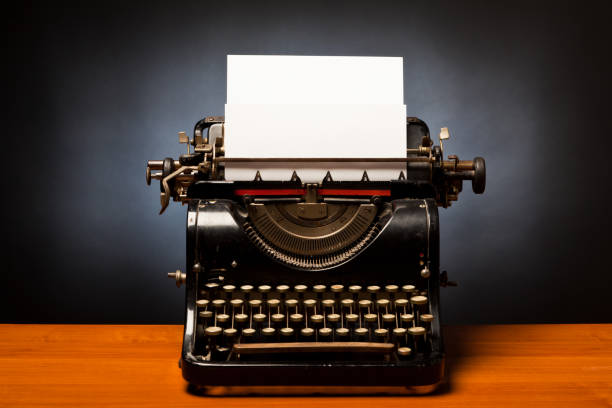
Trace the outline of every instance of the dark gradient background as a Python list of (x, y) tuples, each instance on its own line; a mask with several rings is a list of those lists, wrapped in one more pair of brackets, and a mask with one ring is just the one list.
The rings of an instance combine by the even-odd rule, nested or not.
[(227, 54), (364, 55), (404, 57), (405, 101), (409, 115), (422, 117), (433, 131), (448, 125), (454, 137), (444, 147), (465, 160), (481, 154), (487, 161), (487, 190), (483, 196), (474, 196), (467, 184), (457, 204), (441, 212), (441, 264), (461, 286), (442, 290), (444, 323), (565, 322), (612, 322), (612, 281), (610, 277), (610, 162), (612, 154), (610, 108), (610, 15), (602, 3), (582, 2), (334, 2), (104, 2), (60, 3), (23, 3), (7, 13), (8, 72), (5, 76), (3, 120), (2, 279), (0, 320), (4, 322), (75, 322), (162, 323), (183, 321), (184, 294), (164, 275), (184, 265), (186, 208), (175, 203), (159, 217), (159, 189), (145, 185), (145, 160), (179, 155), (176, 131), (190, 131), (197, 120), (207, 114), (224, 114)]

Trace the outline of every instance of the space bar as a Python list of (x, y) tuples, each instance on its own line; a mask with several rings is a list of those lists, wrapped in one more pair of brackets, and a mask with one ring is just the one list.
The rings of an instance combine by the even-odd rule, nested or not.
[(233, 352), (240, 354), (260, 354), (283, 353), (300, 353), (333, 352), (368, 353), (390, 354), (395, 348), (394, 344), (390, 343), (360, 342), (283, 342), (281, 343), (242, 343), (233, 345)]

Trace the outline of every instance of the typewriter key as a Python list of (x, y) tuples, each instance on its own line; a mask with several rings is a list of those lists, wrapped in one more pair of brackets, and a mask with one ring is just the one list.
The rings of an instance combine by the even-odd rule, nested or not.
[(428, 323), (432, 322), (434, 317), (433, 316), (432, 314), (422, 314), (420, 317), (420, 322)]
[(244, 328), (242, 331), (242, 336), (248, 337), (249, 338), (254, 336), (256, 332), (255, 329), (249, 328)]
[(414, 285), (405, 285), (403, 286), (402, 287), (402, 291), (405, 293), (412, 294), (416, 289)]
[(205, 299), (200, 299), (196, 301), (196, 306), (199, 308), (204, 308), (208, 306), (209, 304), (209, 300)]
[(254, 289), (252, 285), (242, 285), (240, 288), (241, 291), (244, 295), (244, 301), (248, 303), (250, 299), (250, 294), (253, 290)]
[(233, 337), (237, 334), (237, 330), (233, 328), (226, 328), (228, 329), (224, 329), (223, 332), (224, 336), (229, 337)]
[(390, 303), (391, 302), (387, 299), (383, 298), (376, 300), (377, 307), (380, 313), (384, 311), (386, 314), (388, 311), (388, 307)]
[(321, 301), (323, 308), (326, 310), (331, 310), (333, 313), (335, 303), (336, 302), (332, 299), (325, 299)]
[(319, 341), (331, 341), (332, 335), (332, 329), (327, 327), (323, 327), (318, 330), (319, 337)]
[(311, 316), (310, 317), (311, 322), (315, 325), (322, 324), (322, 323), (324, 319), (323, 315), (317, 314), (315, 314)]
[(385, 291), (388, 293), (396, 293), (398, 291), (399, 287), (396, 285), (386, 285), (385, 287)]
[(388, 334), (388, 330), (383, 328), (379, 328), (379, 329), (374, 330), (374, 334), (377, 341), (381, 342), (385, 342), (386, 339)]
[(374, 322), (376, 322), (378, 318), (378, 316), (377, 314), (369, 313), (367, 314), (365, 314), (364, 317), (365, 321), (369, 323)]
[(241, 299), (232, 299), (230, 302), (230, 303), (233, 307), (234, 308), (238, 308), (242, 306), (243, 304), (243, 300)]
[(419, 326), (415, 327), (412, 327), (408, 328), (408, 333), (412, 336), (413, 340), (414, 350), (416, 352), (420, 351), (418, 350), (424, 351), (424, 341), (425, 329), (422, 327), (417, 327)]
[(280, 329), (280, 332), (283, 337), (288, 337), (294, 335), (294, 329), (289, 327), (284, 327)]
[(211, 311), (200, 311), (199, 314), (200, 317), (204, 319), (208, 319), (212, 318), (213, 314), (213, 312)]
[(400, 319), (403, 327), (407, 327), (412, 325), (414, 318), (415, 317), (411, 314), (405, 313), (400, 315)]
[(326, 288), (326, 286), (324, 285), (318, 284), (320, 285), (314, 285), (313, 287), (313, 291), (316, 293), (321, 293), (325, 292)]
[(396, 309), (402, 309), (405, 313), (406, 309), (406, 307), (409, 303), (410, 302), (406, 299), (401, 298), (395, 300), (395, 305)]
[(383, 323), (385, 327), (385, 328), (389, 329), (395, 326), (396, 326), (396, 315), (387, 313), (382, 315)]
[(224, 285), (222, 288), (225, 293), (229, 293), (229, 294), (233, 293), (236, 288), (234, 285)]
[(268, 339), (269, 339), (276, 334), (276, 329), (272, 327), (266, 327), (262, 329), (262, 334)]
[(285, 318), (285, 315), (280, 313), (275, 313), (277, 314), (272, 314), (271, 317), (272, 322), (278, 323), (280, 322), (284, 322)]
[(359, 293), (361, 292), (362, 288), (361, 286), (357, 285), (350, 285), (348, 289), (350, 293), (352, 293), (353, 300), (354, 302), (358, 302), (359, 298)]
[(416, 295), (418, 296), (413, 296), (409, 299), (412, 304), (421, 305), (427, 304), (428, 299), (427, 298), (426, 296)]
[(345, 316), (347, 323), (354, 323), (358, 321), (358, 317), (360, 317), (356, 314), (350, 313)]
[(205, 329), (205, 335), (213, 337), (218, 335), (221, 334), (223, 329), (220, 327), (214, 326), (210, 326)]
[(337, 328), (335, 332), (335, 334), (339, 339), (341, 341), (345, 341), (349, 334), (349, 329), (345, 328)]
[(361, 327), (356, 329), (355, 330), (355, 334), (360, 341), (363, 341), (365, 337), (367, 337), (369, 333), (369, 330), (366, 328)]
[(254, 321), (259, 323), (264, 322), (267, 318), (267, 314), (257, 313), (253, 315), (253, 319)]
[(403, 359), (407, 358), (411, 355), (412, 351), (409, 347), (399, 347), (397, 351), (398, 356)]
[(339, 284), (335, 284), (330, 287), (330, 288), (333, 293), (341, 293), (343, 291), (344, 287), (343, 285)]
[(370, 293), (372, 302), (375, 302), (376, 300), (376, 296), (379, 292), (380, 291), (380, 287), (375, 285), (372, 285), (367, 287), (367, 291)]
[(299, 323), (300, 322), (303, 320), (303, 315), (298, 313), (294, 313), (289, 316), (291, 322)]
[(238, 323), (243, 323), (247, 321), (249, 317), (247, 314), (240, 313), (235, 315), (235, 321)]
[(278, 285), (276, 288), (277, 292), (279, 292), (281, 294), (288, 292), (290, 288), (288, 285)]
[(314, 331), (312, 328), (305, 327), (300, 330), (300, 333), (303, 339), (306, 340), (311, 340), (313, 339)]
[(230, 320), (230, 316), (228, 314), (224, 314), (217, 314), (216, 319), (217, 323), (224, 324), (228, 322)]
[(405, 337), (407, 333), (407, 329), (401, 327), (397, 327), (392, 330), (392, 333), (396, 342), (402, 343), (405, 342)]
[(295, 291), (299, 293), (303, 293), (307, 291), (308, 287), (305, 285), (296, 285), (294, 288)]

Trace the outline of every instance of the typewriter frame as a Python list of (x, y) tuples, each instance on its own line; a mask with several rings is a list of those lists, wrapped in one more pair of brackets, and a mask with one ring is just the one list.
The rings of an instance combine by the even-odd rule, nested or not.
[[(439, 227), (437, 206), (434, 199), (419, 199), (395, 200), (392, 204), (405, 205), (421, 205), (426, 202), (429, 221), (429, 256), (431, 275), (427, 281), (431, 311), (437, 318), (432, 322), (431, 337), (432, 349), (425, 358), (419, 354), (409, 360), (403, 361), (298, 361), (284, 362), (272, 361), (252, 362), (230, 361), (205, 361), (197, 357), (194, 352), (195, 336), (197, 321), (196, 301), (200, 276), (198, 263), (194, 255), (200, 250), (197, 246), (198, 238), (198, 209), (201, 202), (224, 211), (222, 207), (236, 205), (230, 201), (215, 202), (211, 204), (205, 200), (194, 199), (189, 202), (187, 218), (187, 249), (186, 310), (181, 363), (183, 377), (191, 384), (202, 387), (229, 386), (293, 386), (297, 384), (301, 386), (331, 386), (390, 387), (405, 387), (417, 393), (428, 392), (444, 378), (444, 354), (439, 315)], [(222, 232), (224, 236), (244, 233), (238, 223), (234, 226), (224, 223), (227, 229)], [(368, 257), (377, 257), (379, 253), (368, 253)], [(325, 273), (325, 271), (316, 271), (313, 273)], [(426, 387), (417, 390), (413, 387)]]

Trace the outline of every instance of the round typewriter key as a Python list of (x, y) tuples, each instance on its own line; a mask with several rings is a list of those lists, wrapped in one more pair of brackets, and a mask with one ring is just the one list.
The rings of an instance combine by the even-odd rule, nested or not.
[(347, 337), (349, 334), (349, 329), (345, 328), (337, 328), (335, 334), (336, 332), (336, 336), (343, 338)]
[(325, 327), (324, 328), (320, 328), (318, 332), (319, 332), (319, 335), (323, 337), (327, 337), (331, 336), (332, 332), (332, 329)]
[(280, 329), (280, 331), (281, 335), (286, 337), (291, 336), (294, 334), (294, 329), (289, 327), (284, 327)]
[(314, 285), (313, 287), (313, 291), (316, 293), (321, 293), (325, 291), (327, 286), (323, 285), (318, 284), (320, 285)]
[(244, 336), (251, 337), (255, 335), (255, 329), (249, 328), (244, 328), (242, 331), (242, 335)]
[(224, 292), (229, 293), (231, 293), (237, 288), (233, 285), (224, 285), (222, 288)]
[(336, 323), (340, 321), (340, 316), (341, 315), (333, 313), (335, 314), (328, 314), (327, 316), (327, 320), (331, 323)]
[(262, 334), (267, 337), (275, 335), (276, 329), (271, 327), (267, 327), (262, 329)]
[(268, 306), (272, 308), (276, 308), (279, 307), (280, 304), (280, 300), (278, 299), (272, 298), (274, 299), (269, 299), (267, 302)]
[(341, 293), (344, 288), (344, 286), (339, 284), (335, 284), (330, 287), (331, 291), (335, 293)]
[(409, 294), (414, 292), (416, 288), (415, 287), (414, 285), (406, 285), (402, 286), (402, 291)]
[(311, 320), (313, 324), (318, 324), (322, 323), (324, 318), (323, 315), (315, 314), (311, 316), (310, 315), (310, 320)]
[(414, 318), (413, 314), (409, 314), (405, 313), (400, 315), (400, 319), (402, 322), (407, 324), (413, 322)]
[(242, 306), (243, 302), (243, 300), (241, 299), (232, 299), (230, 302), (230, 303), (234, 308), (238, 308), (238, 307)]
[(252, 285), (242, 285), (240, 288), (241, 291), (245, 293), (249, 293), (254, 289)]
[(359, 304), (360, 308), (367, 308), (371, 306), (372, 305), (372, 301), (365, 299), (361, 299), (363, 300), (359, 300)]
[(253, 315), (253, 320), (256, 322), (264, 322), (268, 316), (265, 314), (258, 313)]
[(357, 321), (359, 316), (356, 314), (347, 314), (345, 317), (347, 321), (348, 322), (352, 323)]
[(312, 337), (314, 334), (314, 330), (311, 328), (302, 328), (300, 332), (302, 336), (307, 337)]
[(287, 285), (278, 285), (276, 288), (277, 292), (281, 293), (286, 293), (291, 288)]
[(306, 299), (305, 301), (304, 299), (304, 304), (307, 308), (311, 308), (315, 306), (316, 304), (316, 300), (314, 299)]
[(408, 331), (410, 335), (417, 336), (423, 335), (425, 334), (425, 330), (423, 327), (419, 327), (418, 326), (414, 327), (408, 328)]
[(426, 296), (416, 295), (418, 296), (412, 296), (410, 299), (411, 304), (420, 305), (426, 304), (428, 300)]
[(196, 306), (200, 308), (202, 308), (208, 306), (209, 302), (209, 300), (204, 299), (200, 299), (196, 301)]
[(239, 313), (240, 314), (236, 314), (234, 318), (235, 318), (235, 321), (239, 323), (243, 323), (247, 321), (249, 316), (247, 314)]
[(299, 293), (302, 293), (306, 291), (307, 290), (307, 286), (305, 285), (296, 285), (294, 288), (295, 291)]
[(255, 299), (249, 301), (249, 305), (253, 308), (258, 307), (260, 307), (262, 303), (261, 300)]
[(293, 308), (298, 306), (298, 300), (296, 299), (288, 299), (285, 301), (285, 305), (289, 308)]
[(367, 291), (372, 294), (375, 294), (379, 292), (381, 287), (374, 285), (367, 287)]
[(359, 328), (355, 329), (355, 334), (359, 337), (364, 337), (368, 335), (369, 331), (367, 328)]
[(231, 317), (227, 314), (218, 314), (216, 317), (217, 322), (220, 323), (226, 323), (230, 318)]
[(219, 286), (219, 284), (212, 282), (210, 282), (206, 284), (205, 287), (210, 290), (214, 290), (218, 288)]
[(258, 287), (258, 291), (261, 293), (267, 293), (271, 291), (271, 287), (268, 285), (261, 285)]
[(377, 338), (382, 339), (386, 338), (386, 337), (388, 334), (388, 330), (383, 328), (379, 328), (379, 329), (374, 330), (374, 333)]
[(364, 318), (366, 322), (376, 322), (378, 317), (378, 315), (377, 314), (369, 313), (364, 315)]
[(395, 321), (396, 315), (394, 314), (383, 314), (382, 317), (384, 322), (387, 323), (394, 323)]
[(208, 336), (217, 336), (222, 333), (223, 329), (220, 327), (214, 326), (210, 326), (205, 329), (205, 334)]
[(220, 308), (224, 307), (225, 303), (226, 303), (224, 299), (215, 299), (214, 301), (213, 299), (213, 304), (216, 308)]
[(285, 315), (283, 314), (278, 313), (276, 314), (272, 314), (271, 316), (271, 320), (276, 323), (281, 322), (285, 320)]
[(397, 299), (396, 298), (395, 303), (396, 308), (402, 308), (407, 306), (409, 302), (408, 301), (407, 299)]
[(334, 306), (335, 302), (333, 299), (325, 299), (321, 301), (323, 302), (322, 303), (323, 307), (330, 308), (332, 308)]
[(412, 327), (408, 328), (408, 333), (413, 337), (414, 351), (416, 352), (419, 350), (423, 350), (424, 346), (423, 342), (424, 340), (424, 336), (426, 332), (425, 328), (416, 326), (418, 327)]
[(401, 357), (408, 357), (411, 355), (412, 351), (409, 347), (399, 347), (397, 350), (397, 354)]
[(422, 314), (419, 319), (422, 323), (423, 322), (429, 323), (433, 321), (434, 316), (431, 314)]
[(225, 328), (223, 332), (224, 336), (231, 337), (235, 336), (237, 334), (237, 330), (233, 328), (227, 328), (226, 330)]
[(397, 338), (401, 338), (406, 335), (407, 331), (407, 329), (400, 327), (395, 327), (392, 332), (395, 337)]
[(211, 311), (200, 311), (199, 314), (200, 317), (207, 319), (211, 318), (213, 316), (213, 312)]
[(343, 307), (349, 308), (353, 306), (354, 302), (354, 300), (352, 299), (342, 299), (341, 303)]
[(387, 299), (383, 298), (376, 300), (377, 307), (380, 309), (385, 309), (389, 307), (390, 301)]
[(301, 322), (303, 319), (303, 315), (298, 313), (294, 313), (289, 316), (291, 322)]
[(385, 287), (385, 291), (389, 293), (394, 293), (398, 292), (399, 287), (396, 285), (386, 285)]
[(358, 285), (352, 285), (347, 289), (352, 293), (359, 293), (362, 289), (362, 287)]

